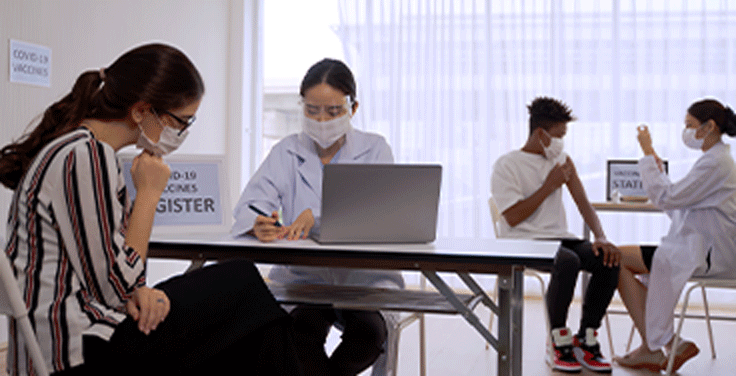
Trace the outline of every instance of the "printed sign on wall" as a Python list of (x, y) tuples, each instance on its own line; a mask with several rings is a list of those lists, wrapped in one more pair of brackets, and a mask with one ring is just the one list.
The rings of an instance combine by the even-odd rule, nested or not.
[[(167, 160), (171, 170), (171, 175), (157, 206), (154, 225), (158, 226), (185, 225), (219, 225), (224, 223), (221, 195), (220, 176), (222, 165), (221, 161), (185, 161), (179, 160), (173, 161)], [(130, 198), (134, 200), (136, 194), (130, 172), (133, 160), (125, 160), (123, 163), (124, 175)]]
[(9, 73), (10, 82), (30, 84), (39, 86), (50, 87), (51, 83), (51, 49), (47, 47), (19, 41), (15, 40), (10, 40), (10, 49), (9, 54), (10, 58)]

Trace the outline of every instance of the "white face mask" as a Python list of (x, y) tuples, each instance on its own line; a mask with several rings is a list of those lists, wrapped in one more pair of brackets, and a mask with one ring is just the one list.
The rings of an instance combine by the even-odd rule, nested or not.
[(139, 126), (141, 130), (136, 146), (145, 150), (156, 156), (163, 156), (169, 154), (178, 148), (182, 144), (189, 132), (185, 129), (180, 135), (180, 131), (169, 126), (163, 125), (163, 129), (160, 135), (158, 142), (153, 142), (149, 137), (145, 135), (143, 128)]
[(700, 150), (704, 142), (704, 138), (698, 139), (697, 140), (696, 135), (697, 129), (693, 128), (684, 128), (682, 135), (682, 139), (685, 145), (690, 148)]
[(561, 154), (564, 148), (564, 143), (562, 138), (554, 137), (550, 137), (551, 140), (549, 146), (543, 146), (545, 158), (549, 160), (556, 160)]
[(325, 149), (333, 144), (351, 129), (350, 117), (349, 113), (344, 114), (344, 115), (328, 121), (323, 121), (321, 122), (303, 115), (303, 131), (322, 148)]

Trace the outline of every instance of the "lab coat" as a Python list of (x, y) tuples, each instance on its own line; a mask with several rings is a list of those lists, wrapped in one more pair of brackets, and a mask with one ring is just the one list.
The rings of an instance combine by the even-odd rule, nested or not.
[[(315, 144), (304, 132), (288, 136), (276, 144), (246, 186), (234, 210), (235, 222), (232, 229), (233, 235), (241, 235), (252, 229), (257, 214), (247, 207), (251, 204), (268, 213), (282, 208), (282, 219), (285, 225), (290, 225), (305, 209), (311, 209), (316, 223), (311, 231), (319, 231), (321, 220), (321, 202), (323, 166), (319, 158)], [(285, 283), (322, 283), (348, 285), (377, 285), (386, 286), (389, 281), (403, 288), (404, 283), (400, 273), (395, 271), (295, 266), (275, 266), (268, 275), (272, 280)], [(393, 163), (393, 156), (390, 148), (382, 136), (351, 129), (346, 135), (346, 141), (332, 163)]]
[(667, 344), (674, 334), (674, 309), (687, 280), (692, 276), (722, 278), (736, 278), (736, 167), (728, 146), (720, 141), (702, 155), (683, 179), (672, 184), (666, 174), (660, 172), (653, 156), (641, 158), (639, 165), (647, 195), (654, 205), (664, 210), (672, 220), (668, 234), (664, 236), (653, 257), (649, 278), (646, 302), (646, 331), (649, 349), (655, 350)]

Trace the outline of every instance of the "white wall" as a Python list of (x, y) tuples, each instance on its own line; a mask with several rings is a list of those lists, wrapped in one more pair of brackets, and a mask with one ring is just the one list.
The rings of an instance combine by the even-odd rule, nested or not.
[[(178, 153), (224, 155), (228, 171), (230, 203), (234, 203), (242, 186), (241, 167), (250, 172), (250, 163), (242, 164), (240, 155), (250, 156), (256, 143), (250, 142), (252, 133), (259, 130), (260, 112), (260, 28), (257, 23), (261, 16), (262, 0), (38, 0), (1, 0), (0, 5), (0, 120), (0, 146), (20, 136), (28, 124), (50, 104), (69, 92), (78, 75), (88, 69), (98, 69), (109, 64), (123, 52), (134, 46), (151, 41), (165, 42), (179, 47), (190, 57), (205, 78), (206, 93), (189, 138)], [(51, 88), (9, 83), (8, 51), (10, 38), (52, 48)], [(149, 280), (154, 281), (181, 270), (182, 265), (174, 263), (149, 264)], [(11, 191), (0, 187), (0, 230), (4, 234)], [(0, 342), (6, 335), (6, 325), (0, 322)], [(249, 127), (244, 128), (244, 117)]]

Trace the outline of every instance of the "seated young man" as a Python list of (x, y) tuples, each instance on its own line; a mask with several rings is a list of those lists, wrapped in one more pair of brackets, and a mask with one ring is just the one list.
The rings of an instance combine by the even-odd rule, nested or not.
[[(587, 197), (572, 160), (563, 150), (563, 138), (567, 131), (567, 123), (574, 120), (570, 109), (558, 100), (539, 96), (528, 106), (530, 131), (528, 139), (520, 150), (515, 150), (499, 158), (495, 163), (492, 176), (492, 194), (502, 214), (500, 233), (502, 237), (515, 238), (562, 238), (561, 248), (557, 252), (546, 299), (550, 324), (553, 351), (548, 352), (547, 360), (553, 369), (568, 372), (579, 372), (583, 366), (596, 372), (611, 372), (611, 365), (601, 354), (596, 337), (599, 326), (617, 286), (619, 268), (620, 252), (614, 245), (607, 241), (599, 220)], [(595, 238), (593, 243), (575, 238), (567, 229), (566, 216), (562, 200), (562, 185), (566, 185), (586, 224), (591, 228)], [(583, 311), (580, 326), (575, 337), (567, 326), (566, 321), (578, 274), (581, 269), (593, 273), (583, 300)]]

